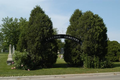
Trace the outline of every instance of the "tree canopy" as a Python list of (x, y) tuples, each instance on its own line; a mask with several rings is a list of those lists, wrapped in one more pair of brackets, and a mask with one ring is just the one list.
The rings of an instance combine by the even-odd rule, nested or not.
[[(23, 36), (24, 38), (20, 40), (19, 44), (23, 44), (22, 45), (19, 49), (24, 50), (22, 49), (27, 49), (27, 52), (29, 52), (28, 57), (29, 58), (31, 62), (26, 61), (26, 64), (24, 63), (27, 67), (26, 68), (28, 67), (31, 69), (35, 69), (45, 67), (50, 67), (56, 62), (57, 56), (57, 49), (58, 49), (56, 45), (57, 45), (57, 44), (56, 40), (52, 40), (51, 42), (46, 43), (43, 41), (44, 39), (45, 38), (53, 35), (54, 34), (53, 27), (52, 23), (50, 19), (45, 13), (39, 6), (36, 6), (31, 12), (28, 24), (28, 27), (26, 28), (26, 32), (21, 34), (21, 38)], [(34, 65), (33, 63), (34, 60)], [(25, 34), (25, 38), (24, 36)], [(32, 66), (30, 67), (28, 66)]]
[[(20, 19), (16, 18), (12, 18), (11, 16), (11, 18), (7, 17), (2, 19), (3, 23), (0, 27), (1, 27), (1, 31), (3, 35), (3, 40), (4, 40), (3, 44), (7, 44), (6, 46), (8, 47), (9, 44), (11, 44), (15, 46), (15, 49), (18, 42), (20, 33), (21, 33), (23, 27), (22, 27), (24, 23), (23, 21), (26, 21), (26, 19), (21, 17)], [(4, 46), (6, 45), (2, 45)]]
[[(79, 66), (83, 64), (82, 60), (81, 59), (81, 55), (80, 57), (81, 53), (80, 44), (77, 43), (73, 41), (69, 40), (65, 40), (65, 43), (64, 56), (65, 61), (70, 65), (75, 66)], [(73, 36), (74, 36), (79, 39), (80, 39), (78, 31), (78, 27), (77, 29), (79, 23), (79, 19), (82, 15), (82, 12), (81, 11), (77, 9), (77, 11), (76, 9), (74, 13), (71, 17), (70, 20), (70, 24), (68, 28), (67, 29), (66, 35), (67, 34)]]
[(107, 46), (108, 50), (106, 57), (110, 60), (115, 62), (116, 61), (120, 61), (120, 44), (116, 41), (108, 41), (108, 48)]
[[(81, 45), (76, 44), (68, 40), (66, 40), (65, 49), (65, 61), (69, 63), (70, 64), (76, 63), (78, 64), (82, 64), (83, 61), (84, 67), (96, 67), (98, 68), (103, 66), (99, 65), (104, 62), (105, 60), (106, 62), (105, 56), (107, 53), (107, 29), (104, 23), (102, 18), (96, 14), (94, 14), (90, 11), (85, 11), (87, 12), (81, 13), (83, 12), (77, 9), (73, 14), (70, 19), (70, 24), (67, 30), (67, 31), (66, 35), (67, 34), (74, 36), (75, 36), (81, 40)], [(105, 65), (104, 67), (106, 67)]]

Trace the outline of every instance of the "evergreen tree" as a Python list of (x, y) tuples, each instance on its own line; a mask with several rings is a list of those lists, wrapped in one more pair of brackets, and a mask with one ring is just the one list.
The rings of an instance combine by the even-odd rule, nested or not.
[[(103, 63), (104, 61), (106, 61), (105, 55), (107, 54), (107, 35), (106, 32), (107, 32), (107, 28), (105, 27), (105, 24), (104, 24), (103, 19), (96, 14), (94, 14), (90, 11), (85, 12), (84, 14), (81, 16), (81, 18), (79, 19), (79, 21), (80, 22), (78, 26), (79, 27), (79, 33), (81, 37), (81, 41), (82, 41), (82, 46), (81, 46), (81, 49), (82, 49), (84, 55), (88, 55), (86, 57), (89, 57), (90, 59), (89, 60), (92, 63), (90, 64), (90, 69), (92, 66), (93, 68), (100, 68), (100, 67), (103, 67), (102, 65), (104, 64), (100, 64)], [(109, 63), (105, 63), (105, 64), (108, 64), (108, 65), (105, 65), (104, 67), (108, 67)], [(85, 60), (83, 60), (84, 61), (84, 66), (86, 64)], [(109, 67), (111, 67), (110, 65)]]
[(83, 52), (88, 54), (89, 57), (89, 55), (91, 56), (95, 56), (93, 55), (98, 56), (99, 56), (101, 60), (103, 58), (104, 58), (107, 52), (107, 36), (106, 31), (107, 33), (107, 28), (106, 28), (104, 23), (103, 22), (102, 18), (101, 18), (97, 15), (96, 14), (94, 15), (91, 11), (87, 11), (87, 13), (86, 11), (82, 17), (81, 17), (79, 21), (80, 21), (79, 25), (78, 25), (80, 29), (79, 29), (81, 37), (82, 43), (83, 41), (82, 46), (82, 48)]
[[(69, 40), (65, 40), (65, 44), (64, 55), (64, 59), (69, 65), (74, 66), (79, 66), (83, 64), (82, 62), (81, 53), (80, 44), (77, 43), (73, 41)], [(78, 32), (79, 30), (77, 26), (78, 26), (80, 17), (82, 16), (82, 12), (81, 11), (77, 9), (77, 11), (76, 9), (74, 13), (71, 17), (70, 20), (70, 24), (68, 28), (67, 29), (66, 35), (67, 34), (73, 36), (79, 39), (80, 39), (79, 33)]]
[[(64, 58), (65, 56), (65, 61), (71, 64), (73, 64), (73, 62), (76, 64), (78, 64), (74, 62), (79, 62), (79, 64), (83, 62), (84, 66), (85, 67), (92, 68), (90, 67), (95, 68), (103, 67), (108, 67), (108, 66), (110, 64), (108, 63), (103, 64), (106, 60), (105, 56), (107, 53), (107, 36), (106, 31), (107, 33), (107, 28), (106, 28), (102, 18), (97, 15), (98, 14), (94, 14), (90, 11), (86, 11), (88, 12), (83, 13), (77, 9), (72, 16), (70, 20), (70, 25), (67, 30), (67, 34), (74, 36), (81, 40), (81, 45), (76, 44), (71, 41), (67, 40), (66, 39), (65, 50)], [(76, 55), (76, 59), (75, 57)], [(108, 64), (108, 65), (105, 65), (107, 64)]]
[(56, 40), (52, 40), (52, 41), (47, 43), (47, 45), (43, 40), (47, 37), (49, 37), (53, 35), (54, 33), (52, 23), (50, 19), (45, 13), (39, 6), (36, 6), (32, 11), (30, 15), (28, 27), (27, 34), (27, 50), (29, 53), (29, 57), (30, 55), (31, 60), (35, 62), (35, 65), (30, 64), (35, 67), (32, 68), (50, 67), (56, 62), (57, 56), (57, 47), (54, 45), (58, 45), (57, 44)]

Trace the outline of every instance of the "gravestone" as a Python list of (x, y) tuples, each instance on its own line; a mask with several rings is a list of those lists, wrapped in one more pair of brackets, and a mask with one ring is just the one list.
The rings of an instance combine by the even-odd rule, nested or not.
[(7, 62), (8, 65), (11, 65), (13, 61), (11, 51), (11, 43), (9, 46), (9, 52)]

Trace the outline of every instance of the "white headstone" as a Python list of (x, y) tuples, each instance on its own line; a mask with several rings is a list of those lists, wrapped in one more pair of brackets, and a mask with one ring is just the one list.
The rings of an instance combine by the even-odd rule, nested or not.
[(11, 51), (11, 43), (9, 46), (9, 52), (7, 62), (8, 65), (11, 65), (13, 61)]

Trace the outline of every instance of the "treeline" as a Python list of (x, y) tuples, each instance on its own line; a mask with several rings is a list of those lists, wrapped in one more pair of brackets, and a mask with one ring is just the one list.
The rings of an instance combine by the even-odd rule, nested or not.
[(94, 14), (90, 11), (83, 12), (78, 9), (73, 13), (73, 14), (70, 19), (70, 25), (68, 26), (66, 34), (68, 34), (76, 37), (81, 40), (81, 43), (82, 45), (76, 43), (70, 40), (65, 40), (65, 49), (64, 58), (67, 63), (72, 66), (83, 66), (89, 68), (97, 68), (112, 67), (112, 65), (111, 61), (120, 61), (120, 44), (116, 41), (109, 41), (107, 35), (107, 28), (104, 23), (102, 18), (96, 14)]

